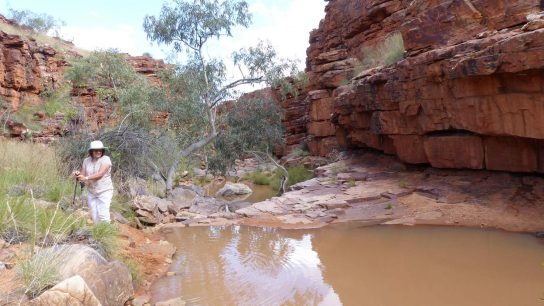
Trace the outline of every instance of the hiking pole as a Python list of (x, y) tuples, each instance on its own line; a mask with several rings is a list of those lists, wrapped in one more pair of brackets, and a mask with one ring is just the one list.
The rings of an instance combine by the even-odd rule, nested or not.
[(84, 206), (84, 202), (83, 191), (84, 190), (85, 184), (84, 182), (79, 182), (81, 189), (80, 188), (81, 204), (81, 208), (85, 207)]
[(77, 190), (78, 182), (77, 177), (75, 180), (75, 184), (73, 196), (72, 206), (75, 206), (75, 202)]

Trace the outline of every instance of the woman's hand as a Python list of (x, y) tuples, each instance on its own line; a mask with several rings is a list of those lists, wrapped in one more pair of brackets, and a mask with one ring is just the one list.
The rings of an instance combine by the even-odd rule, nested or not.
[(86, 177), (81, 174), (80, 174), (76, 176), (77, 180), (81, 182), (87, 181), (88, 179), (88, 177)]

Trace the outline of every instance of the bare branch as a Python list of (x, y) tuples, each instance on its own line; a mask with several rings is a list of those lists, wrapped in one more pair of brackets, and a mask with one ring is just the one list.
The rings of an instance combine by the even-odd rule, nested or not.
[(228, 84), (215, 94), (212, 100), (213, 100), (211, 107), (214, 107), (220, 100), (223, 94), (227, 92), (229, 90), (242, 85), (249, 84), (257, 83), (263, 81), (263, 76), (256, 78), (245, 78), (237, 80), (229, 84)]
[(147, 159), (147, 163), (151, 166), (156, 173), (160, 175), (160, 176), (164, 181), (165, 182), (167, 181), (167, 177), (161, 172), (159, 168), (151, 159)]

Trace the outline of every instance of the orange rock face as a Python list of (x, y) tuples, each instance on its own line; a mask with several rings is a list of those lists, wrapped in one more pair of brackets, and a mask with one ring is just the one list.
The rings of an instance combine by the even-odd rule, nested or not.
[[(333, 0), (327, 5), (325, 18), (310, 35), (307, 64), (311, 85), (308, 130), (309, 146), (313, 154), (326, 155), (335, 147), (354, 148), (369, 147), (397, 156), (406, 163), (427, 164), (442, 168), (459, 168), (484, 169), (524, 172), (544, 172), (544, 18), (537, 13), (544, 9), (538, 0), (509, 1), (471, 0), (355, 1)], [(356, 66), (364, 57), (363, 48), (377, 44), (392, 33), (401, 33), (406, 51), (403, 58), (393, 65), (362, 71)]]
[[(24, 107), (29, 107), (37, 105), (46, 101), (40, 96), (47, 91), (59, 88), (63, 81), (64, 68), (68, 65), (63, 56), (50, 46), (39, 45), (35, 40), (17, 35), (11, 35), (0, 31), (0, 98), (0, 120), (7, 118), (6, 125), (9, 131), (8, 136), (22, 138), (24, 133), (30, 132), (23, 123), (14, 121), (11, 114)], [(94, 90), (90, 89), (72, 89), (72, 99), (81, 105), (86, 121), (92, 130), (96, 130), (102, 125), (111, 121), (111, 107), (98, 99)], [(34, 140), (48, 142), (57, 137), (65, 134), (79, 122), (72, 122), (66, 123), (63, 117), (55, 116), (49, 118), (42, 112), (37, 112), (34, 119), (42, 129), (31, 133)], [(131, 56), (127, 55), (127, 59), (137, 72), (147, 76), (152, 83), (160, 83), (157, 72), (167, 67), (163, 60), (158, 60), (145, 56)], [(164, 119), (164, 114), (158, 114), (153, 118), (158, 122)], [(0, 23), (14, 24), (0, 15)]]
[(61, 80), (62, 71), (66, 64), (64, 60), (57, 56), (57, 52), (50, 47), (44, 46), (39, 46), (35, 41), (23, 39), (21, 36), (8, 34), (4, 32), (0, 31), (0, 95), (6, 103), (5, 107), (9, 107), (12, 111), (16, 111), (24, 103), (35, 104), (40, 102), (39, 94), (49, 88), (53, 89), (57, 88)]

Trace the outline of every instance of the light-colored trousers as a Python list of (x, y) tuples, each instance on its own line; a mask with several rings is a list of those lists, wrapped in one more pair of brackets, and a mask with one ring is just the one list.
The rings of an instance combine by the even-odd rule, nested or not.
[(87, 193), (87, 201), (89, 209), (93, 222), (96, 224), (100, 222), (110, 222), (110, 206), (113, 195), (113, 190), (109, 190), (96, 194)]

